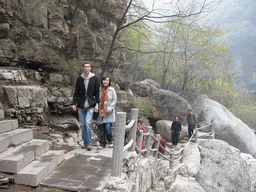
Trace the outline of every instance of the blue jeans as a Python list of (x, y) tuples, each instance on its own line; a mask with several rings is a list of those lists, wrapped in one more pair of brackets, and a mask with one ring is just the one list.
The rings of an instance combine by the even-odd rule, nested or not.
[(100, 134), (100, 145), (104, 147), (106, 146), (106, 140), (108, 140), (110, 144), (111, 142), (112, 144), (113, 138), (111, 128), (112, 127), (112, 123), (102, 123), (104, 124), (99, 124)]
[(92, 145), (92, 119), (94, 111), (94, 107), (90, 107), (92, 108), (79, 108), (78, 111), (79, 121), (82, 131), (82, 136), (84, 143), (84, 145)]

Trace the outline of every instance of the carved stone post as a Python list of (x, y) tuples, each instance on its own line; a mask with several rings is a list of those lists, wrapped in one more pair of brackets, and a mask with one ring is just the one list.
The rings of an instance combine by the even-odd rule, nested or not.
[(196, 127), (194, 135), (194, 143), (197, 143), (197, 141), (198, 129)]
[(145, 138), (145, 146), (144, 144), (145, 148), (146, 149), (148, 150), (144, 153), (145, 158), (146, 157), (149, 157), (150, 153), (150, 148), (151, 134), (148, 134)]
[(153, 155), (157, 161), (159, 151), (160, 139), (160, 134), (156, 134), (156, 137), (157, 141), (155, 141), (155, 148), (156, 150)]
[(174, 163), (174, 149), (171, 149), (170, 160), (171, 158), (170, 165), (170, 169), (173, 169)]
[(213, 127), (213, 119), (211, 119), (211, 123), (210, 128), (211, 134), (213, 138), (214, 140), (215, 138), (215, 133)]
[[(134, 118), (135, 122), (134, 124), (131, 128), (129, 132), (129, 137), (128, 135), (129, 142), (132, 138), (134, 141), (136, 141), (136, 133), (137, 129), (138, 113), (138, 109), (134, 108), (132, 110), (131, 108), (131, 113), (130, 117), (132, 121)], [(136, 142), (135, 142), (134, 142), (132, 146), (129, 150), (129, 151), (133, 151), (131, 152), (135, 151)]]
[(112, 164), (111, 175), (115, 177), (120, 177), (122, 172), (123, 158), (124, 137), (125, 133), (126, 123), (126, 113), (124, 112), (117, 112), (116, 119), (116, 130), (115, 134), (113, 151), (112, 158)]
[(141, 157), (142, 144), (143, 140), (143, 130), (140, 130), (139, 133), (139, 137), (138, 135), (137, 142), (136, 143), (139, 150), (139, 157)]

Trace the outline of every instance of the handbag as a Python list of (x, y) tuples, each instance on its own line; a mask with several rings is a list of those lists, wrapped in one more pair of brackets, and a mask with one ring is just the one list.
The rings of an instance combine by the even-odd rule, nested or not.
[(93, 114), (93, 119), (96, 120), (97, 120), (98, 116), (99, 116), (99, 112), (95, 112), (95, 110)]

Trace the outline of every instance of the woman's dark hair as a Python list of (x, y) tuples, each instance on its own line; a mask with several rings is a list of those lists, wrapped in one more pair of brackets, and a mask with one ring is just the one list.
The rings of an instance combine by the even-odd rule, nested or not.
[(108, 77), (109, 81), (109, 86), (111, 86), (111, 81), (110, 77), (106, 76), (103, 76), (101, 80), (101, 84), (103, 87), (103, 80), (107, 79)]

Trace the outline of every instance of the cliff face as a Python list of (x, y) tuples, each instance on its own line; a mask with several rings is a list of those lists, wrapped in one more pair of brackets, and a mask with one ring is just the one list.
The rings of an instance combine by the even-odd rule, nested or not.
[[(93, 69), (98, 75), (101, 71), (101, 67), (106, 57), (114, 33), (126, 7), (126, 0), (0, 0), (0, 66), (25, 66), (34, 69), (65, 71), (75, 70), (79, 67), (78, 63), (79, 59), (88, 59), (92, 60), (94, 64)], [(106, 70), (111, 72), (120, 62), (125, 60), (125, 56), (124, 49), (118, 49), (114, 51), (110, 61), (111, 65), (107, 66)], [(116, 44), (119, 46), (124, 46), (117, 39)]]

